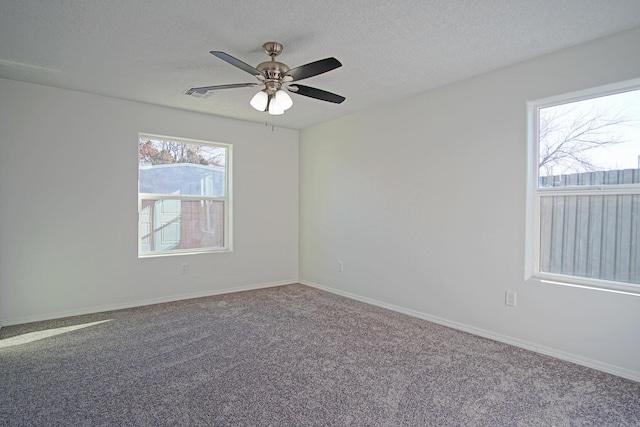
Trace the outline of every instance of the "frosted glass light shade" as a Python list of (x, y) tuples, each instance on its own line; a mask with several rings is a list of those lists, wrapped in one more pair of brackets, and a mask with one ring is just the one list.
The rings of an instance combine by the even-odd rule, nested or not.
[(269, 105), (269, 108), (268, 113), (271, 115), (280, 115), (284, 114), (284, 110), (280, 108), (276, 100), (274, 99), (273, 98)]
[(278, 90), (275, 95), (275, 98), (278, 108), (284, 111), (288, 109), (293, 105), (293, 101), (286, 91), (282, 90)]
[(268, 96), (266, 92), (265, 91), (261, 91), (254, 95), (250, 102), (250, 105), (257, 110), (262, 112), (266, 109), (268, 101)]

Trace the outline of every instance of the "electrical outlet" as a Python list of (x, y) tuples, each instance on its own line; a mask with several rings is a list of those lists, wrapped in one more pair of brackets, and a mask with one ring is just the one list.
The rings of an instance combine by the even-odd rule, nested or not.
[(343, 267), (344, 269), (343, 263), (342, 261), (338, 261), (337, 264), (337, 268), (338, 272), (343, 272)]
[(187, 274), (189, 272), (189, 268), (188, 263), (182, 263), (181, 266), (181, 273), (183, 274)]
[(517, 306), (516, 305), (516, 292), (507, 290), (505, 293), (505, 305), (513, 307)]

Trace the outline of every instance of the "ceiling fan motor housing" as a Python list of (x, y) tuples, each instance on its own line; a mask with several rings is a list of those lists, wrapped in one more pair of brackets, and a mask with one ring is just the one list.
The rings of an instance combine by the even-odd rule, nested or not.
[(262, 62), (255, 68), (258, 70), (269, 80), (278, 80), (283, 77), (286, 72), (290, 69), (286, 64), (273, 60), (270, 61)]
[(290, 68), (286, 64), (276, 61), (275, 57), (281, 53), (283, 49), (283, 45), (277, 42), (268, 42), (263, 45), (264, 51), (271, 57), (271, 61), (262, 62), (255, 68), (260, 71), (267, 80), (277, 80), (279, 81)]

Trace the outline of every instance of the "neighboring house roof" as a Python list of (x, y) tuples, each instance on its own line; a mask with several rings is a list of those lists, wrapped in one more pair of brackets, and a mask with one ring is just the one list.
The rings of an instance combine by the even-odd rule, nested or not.
[(177, 163), (173, 164), (151, 165), (141, 165), (139, 168), (139, 193), (167, 194), (183, 194), (217, 196), (221, 197), (225, 195), (225, 172), (224, 168), (203, 165), (190, 163)]

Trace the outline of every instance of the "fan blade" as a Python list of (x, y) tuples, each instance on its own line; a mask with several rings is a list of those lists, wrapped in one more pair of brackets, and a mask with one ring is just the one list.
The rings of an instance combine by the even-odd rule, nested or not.
[(288, 87), (289, 90), (297, 94), (313, 98), (320, 100), (339, 104), (343, 102), (346, 98), (336, 94), (330, 92), (315, 88), (296, 84)]
[(254, 87), (259, 86), (259, 83), (240, 83), (238, 84), (232, 84), (212, 86), (192, 88), (185, 92), (186, 95), (191, 95), (194, 93), (204, 93), (208, 91), (213, 91), (223, 89), (237, 88), (246, 87)]
[(256, 76), (260, 76), (263, 74), (255, 68), (236, 58), (231, 56), (224, 52), (218, 51), (211, 51), (210, 53), (228, 63), (252, 75)]
[(288, 71), (283, 75), (293, 77), (293, 81), (301, 80), (321, 74), (332, 70), (342, 66), (342, 64), (335, 58), (332, 57), (320, 60), (297, 67)]

